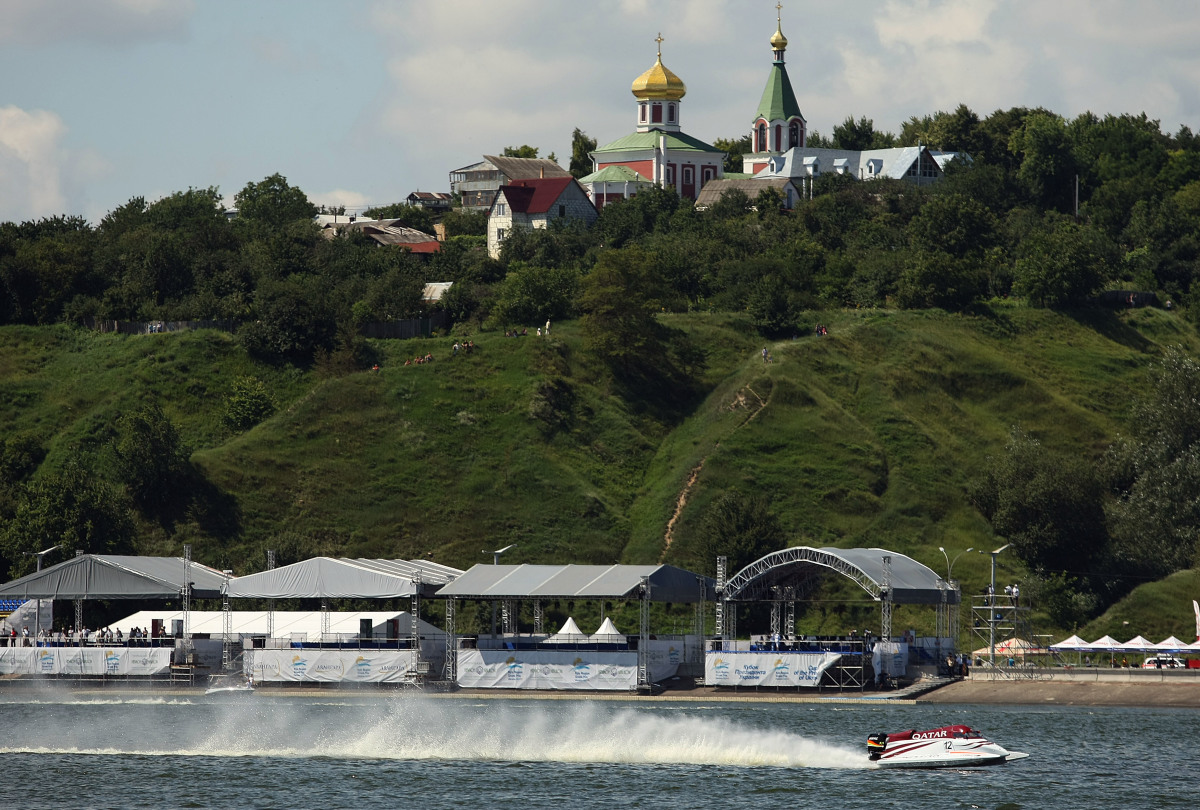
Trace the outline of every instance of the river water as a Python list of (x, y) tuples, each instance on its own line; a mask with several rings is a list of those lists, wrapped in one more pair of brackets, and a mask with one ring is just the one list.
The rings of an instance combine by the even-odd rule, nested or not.
[[(63, 694), (0, 690), (0, 808), (423, 808), (737, 808), (960, 808), (1197, 807), (1194, 783), (1200, 713), (1193, 710), (1033, 707), (859, 705), (835, 700), (814, 704), (652, 702), (441, 699), (416, 695), (363, 696), (325, 692), (309, 697), (273, 697), (262, 692), (230, 699), (118, 695), (79, 699)], [(943, 771), (878, 770), (869, 765), (864, 747), (868, 733), (967, 723), (1011, 750), (1026, 751), (1030, 758), (990, 768)]]

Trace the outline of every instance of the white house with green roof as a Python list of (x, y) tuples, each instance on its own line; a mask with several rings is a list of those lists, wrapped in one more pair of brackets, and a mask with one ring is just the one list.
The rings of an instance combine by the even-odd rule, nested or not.
[(788, 42), (781, 29), (781, 18), (777, 16), (777, 30), (770, 40), (773, 54), (773, 61), (766, 85), (752, 123), (751, 142), (752, 153), (743, 156), (743, 170), (749, 174), (756, 174), (766, 168), (770, 158), (779, 156), (788, 149), (806, 146), (807, 125), (799, 106), (786, 69), (784, 56)]
[(580, 180), (598, 209), (609, 202), (636, 194), (639, 187), (658, 185), (674, 189), (683, 197), (695, 200), (704, 183), (722, 176), (725, 153), (713, 146), (683, 132), (680, 123), (681, 100), (687, 91), (682, 80), (662, 64), (661, 53), (662, 36), (658, 36), (659, 49), (656, 63), (633, 82), (631, 90), (637, 102), (637, 124), (635, 132), (597, 148), (590, 155), (594, 163), (595, 173)]

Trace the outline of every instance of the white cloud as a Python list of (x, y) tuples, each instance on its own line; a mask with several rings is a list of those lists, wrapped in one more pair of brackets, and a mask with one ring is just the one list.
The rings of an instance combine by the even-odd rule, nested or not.
[(67, 129), (57, 114), (41, 110), (29, 112), (14, 106), (0, 107), (0, 221), (20, 221), (64, 212), (66, 200), (62, 187), (61, 168), (64, 156), (59, 143)]
[(0, 17), (0, 43), (13, 43), (24, 46), (79, 42), (103, 43), (124, 45), (143, 40), (179, 39), (186, 35), (187, 25), (194, 11), (192, 0), (5, 0), (3, 13)]

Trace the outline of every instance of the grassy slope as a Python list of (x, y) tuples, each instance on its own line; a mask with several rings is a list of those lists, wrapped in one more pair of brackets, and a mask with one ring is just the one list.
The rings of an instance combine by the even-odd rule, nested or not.
[[(235, 496), (239, 533), (228, 541), (214, 540), (185, 525), (172, 537), (159, 527), (145, 526), (144, 550), (166, 554), (187, 538), (197, 559), (246, 571), (260, 568), (264, 548), (370, 556), (419, 556), (464, 566), (486, 559), (480, 551), (516, 542), (511, 561), (648, 562), (663, 559), (701, 568), (694, 532), (707, 502), (729, 486), (764, 492), (797, 544), (892, 547), (942, 571), (941, 544), (952, 552), (993, 543), (986, 525), (964, 500), (965, 486), (1002, 447), (1010, 426), (1017, 422), (1055, 448), (1096, 455), (1120, 429), (1150, 361), (1169, 342), (1198, 351), (1197, 337), (1176, 315), (1150, 310), (1074, 317), (1002, 304), (986, 316), (877, 311), (822, 314), (831, 334), (772, 344), (773, 363), (763, 364), (758, 340), (738, 320), (708, 315), (669, 316), (709, 348), (711, 395), (674, 430), (628, 408), (581, 359), (576, 324), (557, 324), (553, 341), (480, 335), (478, 352), (449, 360), (447, 340), (378, 342), (383, 368), (335, 379), (253, 365), (229, 336), (216, 332), (124, 338), (58, 329), (0, 328), (0, 418), (10, 431), (34, 430), (47, 438), (55, 465), (67, 447), (82, 443), (102, 457), (114, 417), (145, 399), (158, 399), (195, 451), (193, 460), (213, 484)], [(243, 374), (263, 378), (282, 405), (279, 413), (247, 434), (230, 437), (218, 425), (231, 380)], [(535, 386), (550, 378), (567, 380), (575, 398), (568, 425), (548, 437), (529, 414)], [(959, 560), (954, 572), (970, 589), (983, 584), (988, 559), (970, 553)], [(858, 597), (835, 586), (829, 610), (813, 615), (812, 627), (840, 623), (840, 600)], [(403, 359), (428, 350), (439, 358), (433, 365), (404, 367)], [(685, 489), (687, 496), (667, 549), (664, 531)], [(1014, 561), (1001, 557), (1003, 578), (1015, 578)]]

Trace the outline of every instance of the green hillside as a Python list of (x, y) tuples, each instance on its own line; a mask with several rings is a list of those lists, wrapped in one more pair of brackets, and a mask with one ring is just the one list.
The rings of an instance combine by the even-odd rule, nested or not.
[[(218, 331), (119, 337), (63, 327), (0, 327), (0, 415), (8, 436), (34, 436), (47, 453), (31, 480), (49, 475), (80, 450), (96, 475), (117, 484), (110, 462), (116, 419), (146, 402), (157, 402), (179, 431), (197, 471), (197, 504), (173, 521), (138, 518), (136, 546), (143, 553), (174, 554), (188, 541), (197, 560), (244, 573), (264, 568), (266, 548), (277, 549), (281, 564), (313, 554), (418, 557), (464, 567), (489, 559), (480, 552), (516, 542), (510, 562), (671, 562), (711, 572), (703, 518), (716, 499), (729, 492), (765, 497), (789, 545), (886, 546), (943, 571), (943, 554), (1000, 543), (966, 497), (967, 486), (1002, 449), (1011, 426), (1019, 425), (1056, 450), (1096, 458), (1124, 426), (1152, 362), (1168, 344), (1200, 349), (1195, 331), (1176, 314), (1153, 309), (1065, 314), (995, 303), (981, 314), (875, 310), (821, 312), (828, 336), (805, 335), (767, 344), (772, 358), (764, 364), (761, 340), (737, 316), (661, 315), (704, 347), (708, 360), (704, 398), (678, 415), (648, 410), (626, 400), (603, 371), (588, 364), (575, 322), (556, 323), (552, 340), (478, 333), (474, 352), (451, 357), (451, 338), (374, 342), (380, 369), (346, 374), (261, 365), (249, 359), (235, 339)], [(221, 418), (235, 379), (261, 379), (279, 407), (274, 415), (242, 434), (223, 428)], [(805, 620), (813, 628), (841, 623), (844, 604), (861, 598), (834, 585)], [(979, 589), (989, 572), (987, 555), (966, 554), (954, 566), (966, 590)], [(1015, 557), (1000, 556), (1005, 581), (1024, 575)], [(405, 366), (405, 360), (428, 352), (434, 363)]]

